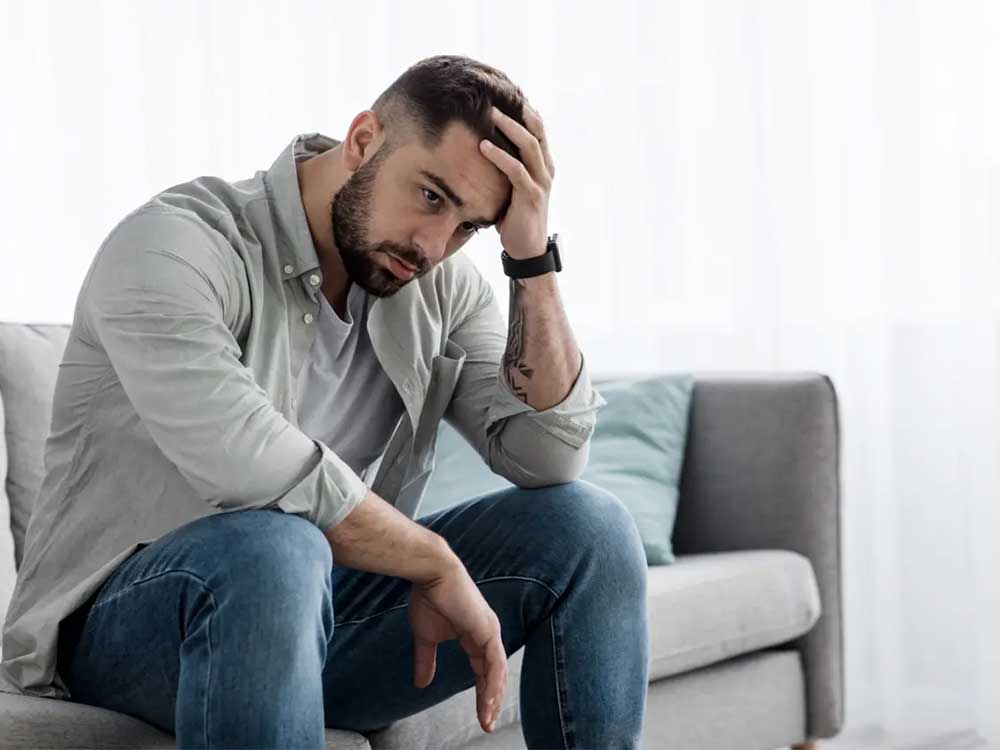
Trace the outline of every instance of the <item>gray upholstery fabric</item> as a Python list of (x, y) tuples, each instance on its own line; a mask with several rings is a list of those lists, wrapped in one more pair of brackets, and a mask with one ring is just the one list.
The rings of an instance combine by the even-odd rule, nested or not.
[(674, 564), (649, 568), (648, 587), (651, 651), (650, 677), (652, 681), (789, 641), (809, 631), (820, 615), (819, 594), (809, 561), (798, 553), (782, 550), (755, 550), (750, 551), (679, 556)]
[[(650, 684), (642, 744), (647, 750), (771, 750), (805, 740), (804, 684), (800, 654), (793, 650), (766, 650)], [(463, 747), (467, 750), (522, 750), (526, 747), (518, 723), (490, 735), (484, 733)]]
[(840, 441), (837, 397), (831, 380), (820, 374), (769, 374), (697, 376), (674, 541), (678, 554), (731, 550), (780, 548), (799, 552), (811, 561), (821, 595), (822, 615), (814, 627), (794, 644), (802, 651), (807, 680), (809, 737), (832, 737), (844, 722), (844, 688), (842, 643), (841, 540), (839, 462)]
[(0, 393), (0, 623), (2, 623), (16, 582), (16, 572), (13, 537), (11, 531), (10, 503), (6, 493), (5, 484), (7, 473), (7, 453), (5, 435), (5, 417), (3, 399)]
[(14, 538), (16, 564), (20, 566), (25, 534), (34, 498), (43, 477), (44, 444), (51, 424), (52, 402), (58, 370), (67, 341), (69, 326), (60, 324), (24, 324), (0, 322), (0, 391), (6, 407), (6, 438), (9, 462), (6, 489), (11, 505), (11, 522)]
[[(808, 631), (819, 617), (819, 595), (809, 561), (797, 553), (781, 550), (759, 550), (742, 552), (714, 553), (679, 557), (675, 564), (650, 567), (647, 587), (651, 637), (650, 681), (786, 642)], [(406, 750), (410, 748), (463, 748), (484, 734), (476, 721), (474, 687), (442, 703), (368, 737), (374, 750)], [(522, 647), (509, 658), (510, 679), (497, 729), (498, 733), (510, 724), (520, 743), (518, 685), (524, 651)]]
[[(176, 747), (175, 737), (131, 716), (117, 712), (69, 701), (5, 693), (0, 694), (0, 750), (55, 748), (81, 750), (112, 748), (128, 748), (136, 750), (171, 750)], [(362, 734), (340, 730), (327, 729), (326, 734), (326, 750), (362, 750), (370, 747)]]
[[(805, 738), (804, 686), (799, 652), (792, 650), (765, 650), (653, 683), (650, 687), (643, 747), (668, 749), (709, 748), (716, 750), (770, 750)], [(127, 715), (66, 701), (0, 693), (0, 750), (19, 748), (145, 748), (163, 750), (176, 747), (173, 737)], [(370, 736), (372, 748), (496, 748), (525, 748), (520, 725), (510, 708), (506, 706), (495, 735), (486, 735), (474, 724), (474, 703), (465, 692), (420, 715), (441, 717), (443, 711), (473, 718), (443, 743), (432, 727), (401, 726), (417, 717), (398, 722), (391, 729)], [(359, 750), (370, 746), (362, 735), (338, 730), (327, 730), (327, 750)]]

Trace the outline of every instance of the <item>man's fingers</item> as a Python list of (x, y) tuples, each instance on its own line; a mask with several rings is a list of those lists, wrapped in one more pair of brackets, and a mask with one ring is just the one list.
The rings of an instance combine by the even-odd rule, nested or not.
[(540, 113), (525, 101), (523, 108), (523, 117), (528, 129), (536, 138), (539, 142), (544, 160), (550, 179), (554, 179), (555, 173), (554, 163), (549, 146), (549, 142)]
[(414, 644), (415, 649), (414, 656), (414, 685), (419, 688), (424, 688), (432, 682), (436, 669), (436, 661), (437, 643), (415, 639)]
[(489, 678), (490, 674), (488, 647), (480, 647), (471, 640), (461, 643), (467, 652), (471, 666), (475, 675), (476, 701), (476, 713), (483, 731), (489, 732), (492, 723), (495, 719), (502, 701), (497, 696)]
[(508, 674), (507, 659), (501, 640), (498, 636), (490, 641), (485, 650), (486, 682), (487, 703), (490, 718), (488, 723), (495, 721), (503, 704)]
[(494, 122), (513, 143), (518, 147), (522, 158), (530, 174), (538, 183), (547, 188), (551, 182), (551, 178), (542, 151), (541, 145), (535, 135), (515, 120), (494, 106), (492, 110)]
[(496, 701), (491, 702), (488, 685), (485, 676), (477, 676), (476, 681), (476, 691), (477, 713), (480, 724), (484, 731), (490, 731), (493, 714), (493, 706)]
[(518, 189), (533, 201), (541, 200), (542, 190), (539, 184), (534, 181), (523, 163), (489, 141), (485, 139), (480, 142), (480, 148), (483, 154), (507, 176), (514, 188)]
[(477, 713), (482, 729), (488, 733), (498, 717), (503, 703), (508, 675), (507, 658), (499, 632), (498, 621), (496, 633), (484, 644), (480, 645), (471, 639), (464, 638), (459, 641), (468, 654), (471, 666), (475, 675)]

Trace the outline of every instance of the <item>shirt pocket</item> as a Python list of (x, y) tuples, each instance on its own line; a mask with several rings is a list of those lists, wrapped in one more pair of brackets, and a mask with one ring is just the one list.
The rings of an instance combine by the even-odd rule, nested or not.
[(433, 469), (434, 450), (439, 424), (455, 390), (466, 358), (465, 350), (450, 339), (446, 343), (445, 352), (433, 356), (431, 364), (431, 373), (414, 443), (414, 452), (412, 469), (406, 484), (411, 483)]

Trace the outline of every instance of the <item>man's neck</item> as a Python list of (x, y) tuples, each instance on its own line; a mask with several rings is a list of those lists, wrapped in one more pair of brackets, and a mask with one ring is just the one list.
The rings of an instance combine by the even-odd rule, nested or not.
[(340, 144), (326, 151), (296, 164), (298, 179), (304, 210), (323, 276), (321, 291), (340, 318), (346, 314), (347, 300), (351, 282), (344, 266), (333, 236), (329, 202), (346, 180), (346, 175), (340, 175)]

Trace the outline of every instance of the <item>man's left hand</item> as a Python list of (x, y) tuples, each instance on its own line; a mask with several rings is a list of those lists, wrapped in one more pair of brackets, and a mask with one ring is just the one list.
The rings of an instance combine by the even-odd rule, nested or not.
[(498, 128), (518, 147), (521, 157), (520, 161), (486, 139), (480, 142), (480, 152), (506, 175), (512, 185), (511, 203), (503, 220), (497, 227), (504, 250), (513, 258), (522, 259), (543, 255), (546, 251), (548, 202), (555, 171), (541, 117), (526, 102), (522, 110), (527, 129), (495, 107), (492, 108), (492, 117)]

